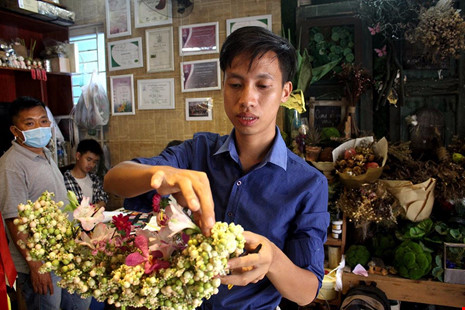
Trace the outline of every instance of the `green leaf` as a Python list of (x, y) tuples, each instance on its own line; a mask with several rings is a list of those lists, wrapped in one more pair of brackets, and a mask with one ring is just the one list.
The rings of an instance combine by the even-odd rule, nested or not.
[(75, 194), (73, 191), (68, 190), (67, 193), (67, 197), (69, 201), (69, 203), (65, 206), (64, 211), (69, 212), (71, 212), (75, 210), (79, 205), (79, 203)]
[(442, 267), (435, 267), (432, 269), (432, 273), (433, 277), (437, 278), (439, 281), (443, 282), (443, 278), (444, 270)]
[(413, 238), (417, 239), (422, 238), (425, 234), (424, 230), (416, 226), (411, 228), (410, 227), (409, 233), (411, 238)]
[(424, 220), (419, 223), (418, 223), (417, 227), (419, 227), (421, 229), (427, 234), (433, 229), (433, 222), (430, 218)]
[(297, 84), (297, 89), (301, 89), (301, 90), (305, 91), (308, 87), (312, 78), (312, 67), (311, 63), (310, 56), (307, 50), (305, 49), (301, 58), (301, 60), (300, 69), (298, 73)]
[(460, 241), (462, 239), (462, 235), (459, 229), (450, 229), (449, 233), (455, 240)]
[(437, 266), (442, 266), (442, 259), (441, 255), (436, 255), (435, 258), (435, 262)]
[(328, 73), (339, 63), (340, 59), (337, 59), (326, 64), (312, 69), (312, 75), (310, 83), (311, 84), (319, 80)]
[(426, 246), (425, 245), (424, 243), (420, 241), (419, 244), (424, 252), (433, 253), (434, 251)]
[(446, 224), (442, 222), (440, 222), (435, 225), (435, 230), (438, 234), (443, 235), (447, 235), (448, 228)]

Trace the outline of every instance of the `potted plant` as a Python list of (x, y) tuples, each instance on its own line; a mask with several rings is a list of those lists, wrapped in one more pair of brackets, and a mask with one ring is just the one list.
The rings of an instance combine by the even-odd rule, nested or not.
[(305, 140), (305, 159), (308, 161), (317, 161), (319, 157), (320, 153), (322, 149), (318, 144), (319, 144), (321, 139), (321, 135), (318, 129), (316, 128), (309, 128)]

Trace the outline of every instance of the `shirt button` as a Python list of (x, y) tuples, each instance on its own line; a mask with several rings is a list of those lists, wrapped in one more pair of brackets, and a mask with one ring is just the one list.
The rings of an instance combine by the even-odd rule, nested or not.
[(237, 181), (236, 185), (239, 186), (243, 183), (239, 180), (240, 181)]
[(233, 217), (233, 213), (232, 212), (228, 212), (227, 214), (229, 217)]

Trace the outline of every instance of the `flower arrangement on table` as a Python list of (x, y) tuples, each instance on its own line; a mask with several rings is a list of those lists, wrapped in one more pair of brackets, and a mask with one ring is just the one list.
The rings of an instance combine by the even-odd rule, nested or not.
[(205, 237), (200, 230), (172, 197), (161, 197), (155, 194), (153, 202), (154, 215), (145, 228), (135, 228), (129, 220), (129, 216), (121, 214), (113, 217), (111, 223), (104, 223), (104, 209), (95, 207), (85, 197), (79, 206), (73, 192), (68, 192), (69, 203), (63, 210), (73, 211), (74, 220), (68, 220), (67, 214), (61, 210), (65, 203), (53, 201), (54, 193), (44, 192), (37, 201), (18, 205), (19, 216), (15, 223), (20, 231), (29, 234), (27, 242), (19, 245), (29, 250), (30, 259), (44, 261), (41, 272), (54, 272), (62, 278), (58, 284), (72, 293), (76, 292), (84, 298), (92, 296), (99, 301), (105, 301), (118, 307), (132, 306), (153, 309), (194, 309), (201, 305), (202, 301), (217, 293), (221, 282), (218, 276), (227, 274), (227, 262), (230, 257), (238, 256), (243, 250), (245, 241), (242, 234), (243, 228), (239, 225), (217, 222), (212, 229), (210, 237)]

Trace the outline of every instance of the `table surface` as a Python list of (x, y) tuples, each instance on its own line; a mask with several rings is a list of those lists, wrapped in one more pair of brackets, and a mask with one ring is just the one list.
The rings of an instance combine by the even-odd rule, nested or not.
[(412, 280), (394, 276), (389, 276), (375, 275), (371, 274), (367, 277), (344, 272), (342, 276), (343, 286), (343, 295), (352, 287), (358, 285), (359, 281), (364, 281), (367, 283), (376, 282), (378, 288), (384, 291), (389, 299), (395, 300), (453, 307), (465, 308), (465, 285), (461, 284), (457, 284), (445, 283), (437, 281), (427, 280)]

